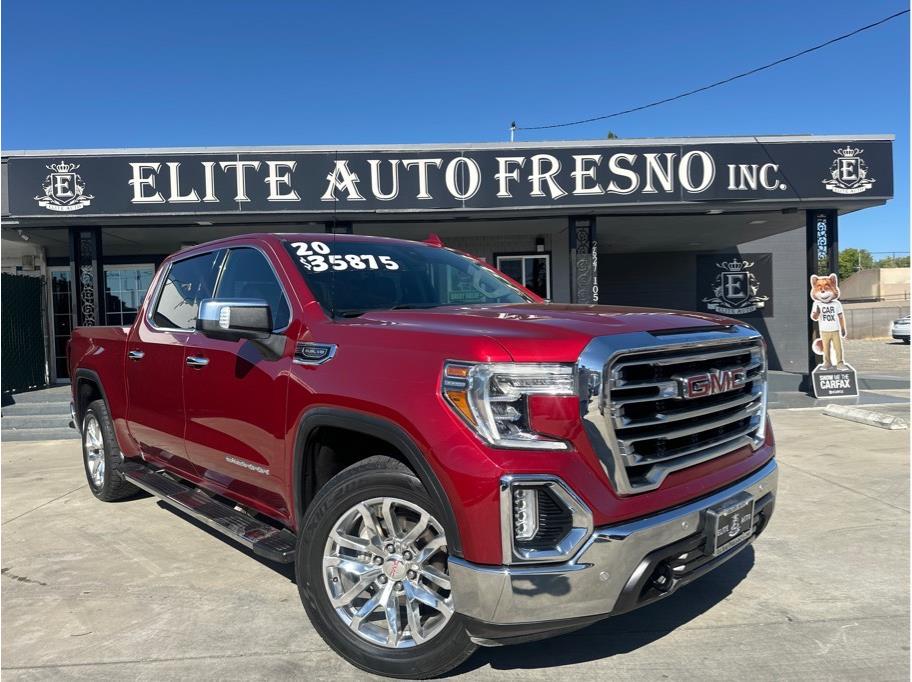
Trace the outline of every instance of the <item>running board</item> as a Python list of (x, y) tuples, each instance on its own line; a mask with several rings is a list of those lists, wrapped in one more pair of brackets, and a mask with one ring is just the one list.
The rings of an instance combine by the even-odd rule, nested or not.
[(294, 562), (296, 541), (294, 534), (287, 530), (281, 530), (256, 519), (214, 499), (198, 489), (177, 481), (141, 465), (125, 462), (120, 469), (126, 480), (175, 508), (191, 516), (248, 548), (256, 555), (280, 563), (290, 563)]

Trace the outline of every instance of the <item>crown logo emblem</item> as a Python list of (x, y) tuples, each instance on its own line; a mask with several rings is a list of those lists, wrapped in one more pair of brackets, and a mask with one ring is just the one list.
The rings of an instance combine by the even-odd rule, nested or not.
[(846, 158), (851, 158), (858, 157), (863, 151), (863, 149), (847, 146), (844, 148), (833, 150), (835, 154), (839, 157)]
[(830, 169), (830, 178), (822, 181), (826, 188), (835, 193), (845, 195), (858, 194), (870, 189), (875, 181), (869, 174), (868, 168), (861, 155), (864, 150), (847, 144), (844, 148), (833, 149), (836, 158), (832, 163)]
[(95, 196), (85, 193), (85, 183), (81, 175), (75, 172), (81, 165), (63, 160), (45, 166), (50, 172), (46, 177), (42, 185), (43, 194), (34, 197), (38, 205), (51, 211), (68, 212), (79, 210), (89, 205)]
[(57, 173), (69, 173), (74, 171), (79, 168), (79, 164), (73, 164), (62, 161), (56, 164), (46, 165), (46, 168), (51, 171)]
[(733, 258), (733, 261), (725, 261), (721, 263), (717, 263), (717, 267), (728, 272), (740, 272), (753, 266), (754, 263)]

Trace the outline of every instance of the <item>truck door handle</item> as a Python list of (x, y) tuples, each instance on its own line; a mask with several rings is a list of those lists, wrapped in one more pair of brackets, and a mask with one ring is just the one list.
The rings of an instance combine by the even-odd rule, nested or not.
[(144, 357), (145, 353), (140, 350), (130, 350), (127, 355), (130, 360), (140, 360)]
[(198, 368), (204, 367), (209, 364), (209, 359), (204, 357), (198, 356), (186, 356), (186, 364), (191, 367)]

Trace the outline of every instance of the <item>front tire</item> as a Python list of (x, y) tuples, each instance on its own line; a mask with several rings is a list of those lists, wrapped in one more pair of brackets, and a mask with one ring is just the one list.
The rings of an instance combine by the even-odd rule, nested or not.
[(126, 498), (138, 492), (137, 488), (123, 478), (116, 470), (121, 458), (112, 421), (104, 400), (100, 399), (90, 403), (85, 412), (82, 429), (82, 440), (84, 467), (89, 487), (95, 497), (103, 501), (110, 502)]
[(446, 535), (433, 503), (414, 473), (392, 457), (374, 456), (352, 465), (331, 479), (320, 491), (305, 513), (297, 547), (296, 577), (301, 599), (312, 624), (329, 646), (352, 664), (371, 673), (393, 677), (421, 679), (442, 675), (465, 661), (476, 648), (468, 636), (462, 616), (453, 610), (447, 567)]

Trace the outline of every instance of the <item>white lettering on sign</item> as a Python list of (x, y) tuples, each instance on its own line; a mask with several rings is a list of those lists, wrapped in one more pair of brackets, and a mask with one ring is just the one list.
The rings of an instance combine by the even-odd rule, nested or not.
[[(134, 194), (131, 203), (164, 203), (165, 199), (160, 193), (156, 191), (152, 194), (146, 194), (145, 187), (155, 190), (155, 175), (161, 167), (161, 164), (156, 162), (150, 163), (129, 163), (133, 171), (133, 176), (129, 183), (133, 188)], [(147, 174), (146, 171), (151, 171), (151, 174)]]
[[(474, 158), (469, 150), (447, 158), (394, 158), (388, 153), (382, 158), (335, 158), (326, 162), (327, 168), (318, 174), (326, 180), (313, 182), (314, 171), (294, 173), (305, 162), (300, 159), (169, 160), (132, 162), (128, 183), (132, 190), (131, 204), (184, 204), (217, 203), (221, 201), (287, 203), (318, 199), (324, 202), (403, 201), (466, 201), (482, 193), (488, 183), (495, 202), (528, 199), (557, 201), (565, 197), (603, 197), (607, 195), (667, 195), (676, 200), (680, 191), (696, 195), (710, 190), (716, 179), (716, 161), (708, 151), (634, 153), (620, 149), (561, 155), (555, 152)], [(786, 189), (779, 163), (730, 163), (726, 165), (724, 192), (771, 192)], [(62, 201), (75, 195), (69, 174), (55, 174), (47, 191)], [(851, 181), (853, 169), (839, 167), (838, 171)]]

